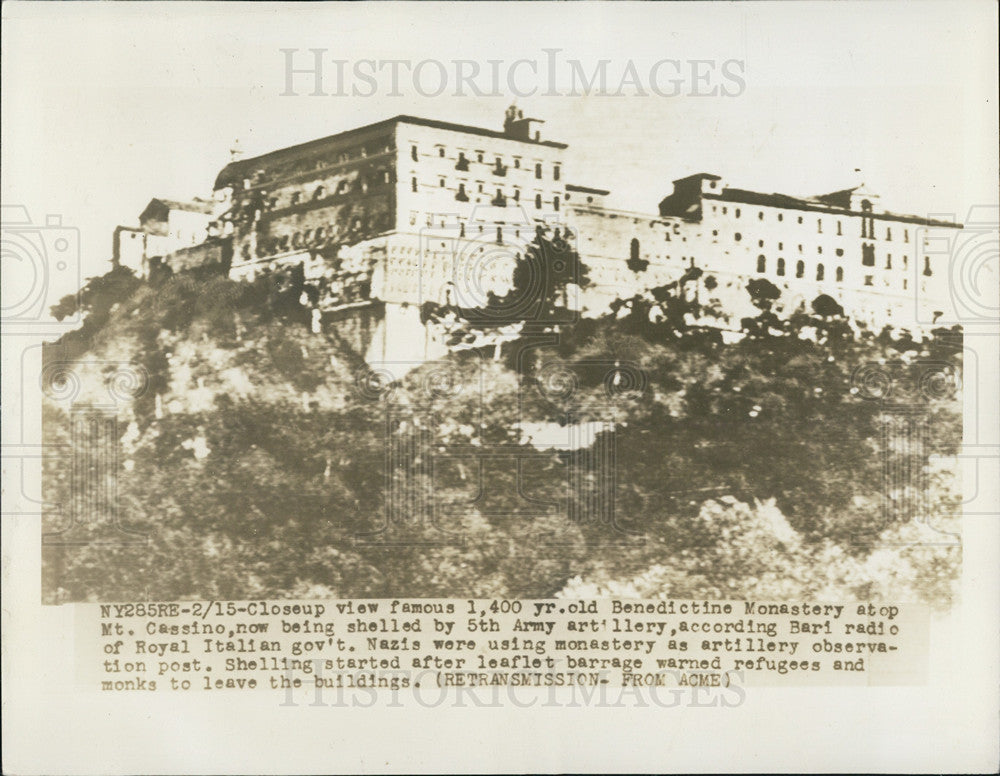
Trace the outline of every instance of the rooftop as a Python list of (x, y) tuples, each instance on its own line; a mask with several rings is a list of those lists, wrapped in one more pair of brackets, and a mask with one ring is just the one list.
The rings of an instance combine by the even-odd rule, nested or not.
[(231, 162), (224, 167), (217, 177), (215, 185), (216, 190), (233, 181), (247, 176), (243, 173), (257, 169), (261, 165), (290, 154), (306, 154), (324, 147), (328, 144), (352, 139), (355, 136), (389, 128), (396, 124), (407, 124), (437, 129), (534, 145), (563, 149), (569, 147), (564, 143), (527, 139), (513, 136), (505, 132), (478, 127), (406, 115), (397, 116), (342, 132), (283, 148), (253, 157)]
[(176, 210), (206, 214), (212, 214), (214, 205), (211, 200), (207, 200), (196, 197), (190, 200), (177, 200), (162, 198), (152, 198), (140, 215), (140, 221), (154, 215), (156, 211), (167, 211)]

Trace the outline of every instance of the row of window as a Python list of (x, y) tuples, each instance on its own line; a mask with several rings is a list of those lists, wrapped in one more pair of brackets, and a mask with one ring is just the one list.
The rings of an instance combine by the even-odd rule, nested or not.
[[(876, 239), (875, 234), (874, 219), (867, 217), (862, 217), (862, 238)], [(893, 241), (892, 226), (887, 226), (885, 232), (885, 241)], [(843, 228), (842, 221), (838, 219), (836, 223), (836, 235), (843, 236)], [(823, 233), (823, 218), (817, 218), (817, 233)], [(909, 229), (903, 228), (903, 242), (909, 242)], [(765, 217), (765, 211), (761, 210), (757, 212), (758, 220), (763, 221)], [(742, 213), (740, 208), (734, 208), (734, 214), (736, 218), (740, 218)], [(784, 214), (781, 212), (777, 212), (777, 221), (784, 222)], [(728, 206), (721, 206), (722, 215), (728, 214)], [(804, 221), (804, 216), (797, 216), (797, 223), (801, 225)], [(718, 213), (718, 206), (712, 205), (712, 213)]]
[[(493, 206), (507, 207), (507, 197), (501, 188), (497, 187), (490, 201)], [(470, 201), (470, 195), (464, 182), (459, 182), (455, 197), (457, 201), (466, 202)], [(543, 209), (542, 193), (535, 193), (534, 204), (536, 209)], [(418, 192), (420, 185), (418, 178), (414, 176), (411, 180), (411, 192)], [(513, 192), (512, 200), (518, 204), (521, 200), (521, 189), (515, 188)], [(555, 211), (560, 211), (560, 197), (556, 194), (551, 202)], [(486, 194), (483, 182), (477, 182), (477, 194)], [(439, 188), (446, 188), (446, 179), (442, 177), (439, 180)]]
[[(762, 274), (767, 272), (767, 261), (765, 255), (759, 255), (757, 259), (757, 272)], [(786, 276), (786, 261), (782, 258), (778, 258), (776, 268), (776, 276)], [(795, 267), (795, 278), (802, 279), (805, 275), (805, 262), (798, 260)], [(821, 263), (816, 266), (816, 281), (823, 281), (825, 277), (825, 266)], [(925, 257), (924, 266), (922, 274), (929, 277), (932, 273), (929, 257)], [(837, 282), (843, 282), (844, 272), (842, 267), (837, 267), (835, 277)], [(864, 285), (869, 286), (874, 286), (874, 276), (869, 274), (864, 276)], [(902, 281), (902, 286), (905, 291), (908, 286), (908, 279), (904, 277)]]
[[(762, 274), (767, 272), (767, 261), (764, 255), (757, 256), (757, 272)], [(805, 263), (800, 260), (796, 262), (795, 271), (795, 278), (802, 279), (805, 275)], [(776, 274), (779, 276), (786, 276), (786, 261), (782, 258), (777, 259)], [(816, 267), (816, 281), (821, 281), (825, 280), (825, 266), (820, 262)], [(843, 282), (844, 274), (843, 267), (836, 267), (835, 278), (837, 282)]]
[[(328, 187), (323, 184), (318, 185), (309, 196), (312, 201), (317, 201), (333, 195), (366, 194), (370, 189), (391, 183), (391, 175), (389, 171), (384, 170), (365, 176), (359, 177), (351, 181), (347, 179), (342, 179), (333, 187)], [(280, 200), (278, 196), (268, 196), (262, 191), (254, 206), (265, 211), (273, 210), (279, 207)], [(287, 206), (296, 206), (306, 201), (305, 196), (307, 192), (299, 191), (293, 191), (290, 195)]]
[[(485, 151), (475, 151), (475, 163), (491, 165), (493, 174), (504, 176), (509, 168), (504, 163), (503, 157), (499, 155), (494, 156), (492, 161), (487, 162)], [(468, 172), (471, 161), (464, 151), (459, 151), (455, 169)], [(543, 163), (537, 161), (534, 166), (535, 179), (543, 179)], [(553, 164), (552, 173), (553, 180), (557, 181), (561, 180), (561, 164)], [(419, 150), (417, 144), (411, 144), (411, 161), (419, 161)], [(438, 145), (437, 154), (441, 159), (446, 157), (446, 147)], [(521, 168), (521, 158), (514, 156), (513, 165), (516, 170)]]

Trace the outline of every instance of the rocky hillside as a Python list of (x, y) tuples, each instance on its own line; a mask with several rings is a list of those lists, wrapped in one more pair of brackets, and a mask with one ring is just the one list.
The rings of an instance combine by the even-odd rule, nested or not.
[[(112, 403), (118, 463), (100, 476), (117, 491), (101, 491), (59, 543), (45, 546), (43, 571), (46, 600), (233, 598), (300, 596), (532, 596), (629, 590), (646, 595), (913, 597), (947, 603), (960, 559), (955, 530), (959, 499), (955, 475), (941, 460), (960, 444), (960, 332), (940, 332), (928, 340), (855, 331), (832, 310), (806, 312), (784, 323), (767, 314), (743, 322), (744, 337), (728, 344), (667, 288), (619, 303), (607, 317), (564, 328), (546, 343), (505, 342), (503, 348), (468, 349), (415, 370), (397, 383), (368, 369), (335, 322), (315, 327), (305, 290), (286, 277), (264, 276), (252, 283), (187, 274), (148, 283), (116, 269), (55, 309), (62, 316), (81, 308), (85, 323), (46, 350), (45, 438), (63, 453), (46, 461), (47, 531), (58, 531), (71, 523), (76, 486), (68, 456), (85, 456), (93, 440), (74, 432), (73, 418), (97, 416), (95, 405)], [(888, 373), (895, 400), (921, 401), (927, 421), (922, 445), (883, 450), (881, 431), (889, 408), (878, 389)], [(923, 473), (926, 507), (905, 483), (887, 488), (883, 475), (885, 461)], [(540, 444), (539, 429), (566, 439)]]

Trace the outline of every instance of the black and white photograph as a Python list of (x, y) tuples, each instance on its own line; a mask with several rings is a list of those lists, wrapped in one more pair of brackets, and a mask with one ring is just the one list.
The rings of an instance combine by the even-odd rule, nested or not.
[[(342, 628), (366, 630), (367, 621), (321, 625), (322, 613), (374, 613), (368, 647), (435, 673), (437, 687), (528, 682), (495, 670), (540, 668), (532, 685), (563, 684), (558, 621), (541, 621), (544, 611), (588, 615), (578, 649), (622, 649), (612, 632), (654, 628), (607, 614), (667, 613), (649, 655), (681, 656), (676, 612), (752, 616), (710, 628), (740, 640), (690, 640), (706, 656), (700, 684), (728, 688), (738, 668), (752, 674), (727, 725), (751, 713), (755, 683), (789, 670), (849, 672), (852, 689), (916, 683), (910, 752), (878, 752), (878, 737), (828, 759), (684, 760), (687, 768), (796, 770), (990, 767), (998, 741), (987, 725), (948, 758), (919, 755), (933, 725), (935, 675), (957, 676), (974, 621), (985, 627), (965, 671), (980, 671), (979, 689), (996, 691), (998, 327), (997, 6), (975, 1), (909, 3), (4, 3), (3, 66), (4, 573), (7, 671), (16, 670), (26, 616), (49, 635), (64, 627), (82, 684), (84, 612), (93, 612), (101, 703), (137, 698), (148, 682), (234, 690), (262, 670), (188, 665), (190, 644), (162, 636), (224, 634), (215, 616), (304, 613), (302, 628), (330, 637), (315, 648), (353, 654)], [(479, 639), (477, 672), (413, 645), (429, 624), (415, 614), (455, 613), (457, 638), (512, 626), (513, 647)], [(68, 772), (250, 771), (250, 760), (111, 761), (89, 754)], [(346, 756), (323, 767), (402, 773), (408, 762), (387, 749), (366, 762)], [(234, 639), (236, 625), (212, 649), (266, 662), (267, 640)], [(120, 623), (125, 601), (156, 643), (132, 642)], [(322, 767), (300, 752), (284, 765), (255, 760), (263, 773)], [(565, 757), (533, 766), (544, 772), (614, 765)], [(297, 680), (286, 661), (269, 676), (275, 699)], [(967, 713), (996, 722), (996, 701), (969, 697)], [(5, 758), (19, 773), (44, 772), (46, 759)], [(664, 749), (628, 767), (670, 769)], [(654, 682), (625, 664), (623, 687)], [(619, 668), (588, 651), (586, 668)], [(444, 766), (425, 753), (413, 773)], [(793, 619), (772, 628), (766, 613)]]

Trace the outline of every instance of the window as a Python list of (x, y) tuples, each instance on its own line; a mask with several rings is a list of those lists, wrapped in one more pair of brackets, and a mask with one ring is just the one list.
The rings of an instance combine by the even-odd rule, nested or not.
[(892, 236), (891, 227), (887, 227), (886, 232), (886, 238), (887, 242), (892, 240)]
[(864, 280), (864, 285), (867, 286), (873, 286), (874, 284), (873, 279), (873, 275), (868, 274), (870, 275), (865, 275)]
[(739, 218), (741, 215), (741, 210), (740, 208), (736, 208), (735, 210), (735, 214), (736, 218)]
[(414, 193), (418, 191), (418, 182), (416, 177), (411, 178), (411, 189)]
[(818, 254), (822, 254), (823, 253), (823, 249), (822, 246), (818, 246), (817, 248), (817, 252)]
[(779, 212), (777, 218), (779, 222), (783, 221), (783, 214)]
[(479, 193), (483, 193), (484, 190), (482, 182), (477, 182), (477, 189)]
[(823, 281), (825, 277), (825, 268), (823, 264), (819, 262), (816, 269), (816, 281)]
[(411, 159), (414, 161), (418, 161), (418, 149), (416, 145), (411, 145)]
[(503, 244), (503, 230), (501, 226), (496, 227), (496, 240), (497, 244)]
[[(734, 234), (734, 238), (736, 242), (740, 242), (742, 239), (742, 234), (738, 232)], [(669, 240), (669, 236), (668, 234), (668, 238)]]
[(727, 207), (723, 207), (722, 209), (722, 213), (725, 215), (728, 211)]
[(483, 162), (484, 156), (483, 152), (477, 152), (477, 160), (480, 164), (481, 163)]
[(561, 172), (559, 164), (553, 167), (553, 180), (558, 181), (560, 180), (560, 176)]
[(443, 147), (438, 147), (439, 157), (443, 158), (445, 155), (445, 148)]
[(838, 236), (842, 235), (842, 223), (839, 219), (837, 222), (837, 234)]
[(862, 244), (862, 262), (863, 266), (871, 267), (875, 267), (875, 255), (874, 246), (871, 244)]
[(903, 278), (902, 285), (903, 290), (907, 290), (908, 284), (908, 280), (907, 278)]
[(541, 194), (536, 194), (535, 199), (535, 208), (537, 209), (541, 209), (542, 205), (542, 199)]
[(842, 267), (837, 267), (836, 272), (836, 282), (843, 282), (844, 272)]
[(783, 250), (783, 243), (781, 242), (778, 243), (778, 248), (779, 250)]
[(519, 157), (515, 157), (514, 160), (514, 165), (516, 169), (520, 169), (520, 163), (521, 161)]
[(638, 238), (633, 238), (630, 242), (630, 261), (635, 262), (639, 261), (640, 255), (640, 244)]
[(294, 192), (291, 196), (291, 205), (298, 205), (301, 199), (301, 195), (300, 192)]
[(764, 255), (759, 255), (757, 259), (757, 272), (762, 273), (766, 272), (766, 259)]
[(713, 230), (712, 232), (712, 236), (715, 237), (719, 236), (718, 235), (718, 230)]
[(456, 200), (461, 201), (468, 201), (468, 196), (465, 187), (465, 183), (459, 183), (458, 190), (456, 194)]
[(782, 257), (777, 260), (777, 273), (780, 277), (785, 275), (785, 261)]
[(892, 269), (892, 258), (891, 254), (887, 254), (886, 265), (886, 269)]
[(842, 249), (839, 248), (835, 250), (835, 252), (838, 257), (842, 257), (844, 253)]
[(822, 219), (820, 218), (821, 219), (817, 219), (817, 229), (818, 233), (822, 233)]
[(804, 277), (804, 273), (805, 265), (803, 261), (799, 260), (796, 264), (796, 271), (795, 276), (800, 279)]
[(764, 219), (764, 215), (763, 211), (759, 211), (758, 214), (758, 218), (759, 220), (763, 220)]
[(764, 242), (763, 240), (759, 240), (758, 242), (758, 246), (760, 247), (764, 247)]
[(908, 229), (903, 229), (904, 242), (909, 242), (909, 236)]
[(316, 188), (314, 192), (313, 199), (318, 200), (322, 198), (325, 194), (325, 187), (321, 185)]
[(929, 256), (925, 256), (924, 261), (923, 275), (928, 277), (932, 275), (932, 269), (931, 271)]
[(460, 171), (469, 171), (469, 161), (466, 157), (464, 152), (459, 152), (458, 159), (456, 165), (456, 169)]
[(560, 200), (558, 196), (553, 197), (553, 207), (555, 211), (559, 211)]
[(520, 190), (515, 188), (514, 193), (514, 198), (515, 202), (519, 202), (520, 200)]
[(800, 216), (797, 218), (797, 222), (798, 224), (802, 224), (803, 222), (803, 218), (804, 217)]
[(541, 163), (536, 163), (535, 168), (535, 175), (536, 179), (542, 179), (542, 167)]
[(445, 187), (446, 183), (446, 179), (444, 177), (440, 177), (439, 180), (439, 187)]

